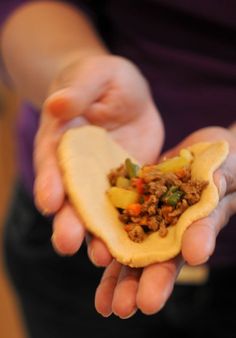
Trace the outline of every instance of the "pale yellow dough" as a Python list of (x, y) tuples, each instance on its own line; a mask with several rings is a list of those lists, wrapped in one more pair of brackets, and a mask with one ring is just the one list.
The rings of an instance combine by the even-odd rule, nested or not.
[(129, 239), (123, 225), (118, 219), (118, 213), (109, 200), (106, 193), (109, 187), (107, 176), (110, 170), (119, 166), (130, 155), (110, 138), (108, 133), (104, 129), (93, 126), (86, 126), (69, 130), (63, 136), (58, 149), (58, 157), (64, 180), (65, 189), (71, 202), (83, 221), (86, 227), (90, 232), (103, 240), (111, 253), (119, 262), (132, 267), (143, 267), (156, 262), (165, 261), (177, 255), (181, 250), (181, 244), (183, 233), (191, 223), (210, 214), (217, 205), (219, 200), (217, 188), (213, 182), (213, 172), (220, 166), (227, 156), (228, 152), (228, 142), (220, 141), (212, 143), (197, 143), (189, 148), (195, 156), (192, 166), (192, 177), (201, 180), (207, 180), (209, 184), (202, 194), (201, 200), (196, 204), (188, 208), (181, 216), (177, 224), (168, 228), (168, 235), (162, 239), (157, 232), (152, 233), (141, 243), (136, 243)]

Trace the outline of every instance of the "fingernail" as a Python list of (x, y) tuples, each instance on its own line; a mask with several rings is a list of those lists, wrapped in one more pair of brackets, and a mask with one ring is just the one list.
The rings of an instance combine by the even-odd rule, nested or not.
[(94, 249), (92, 248), (88, 248), (88, 255), (92, 263), (97, 267), (99, 267), (99, 266), (96, 261), (94, 255), (95, 257), (94, 253)]
[(112, 312), (110, 312), (106, 314), (102, 313), (99, 314), (105, 318), (107, 318), (111, 316), (112, 314)]
[(56, 241), (56, 235), (53, 233), (51, 237), (51, 242), (54, 249), (57, 254), (63, 257), (67, 256), (71, 256), (70, 255), (63, 253), (58, 247)]
[(47, 99), (44, 104), (44, 108), (45, 108), (51, 113), (56, 116), (59, 115), (63, 114), (63, 112), (67, 111), (69, 106), (68, 94), (68, 90), (66, 89), (62, 89), (50, 95)]
[(41, 214), (45, 217), (49, 217), (52, 216), (52, 212), (48, 209), (44, 208), (45, 209), (41, 209), (39, 210)]
[(135, 308), (130, 314), (124, 317), (119, 317), (122, 319), (128, 319), (132, 317), (137, 311), (137, 308)]
[(51, 209), (49, 209), (41, 205), (46, 203), (42, 203), (38, 195), (39, 194), (34, 193), (34, 205), (41, 215), (46, 216), (44, 217), (48, 216), (52, 216), (53, 213), (49, 210)]

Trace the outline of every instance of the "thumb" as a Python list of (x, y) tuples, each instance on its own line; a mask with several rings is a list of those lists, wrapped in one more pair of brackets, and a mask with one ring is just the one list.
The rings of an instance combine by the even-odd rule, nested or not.
[(47, 98), (44, 104), (44, 110), (51, 114), (53, 116), (60, 119), (64, 120), (68, 120), (84, 114), (92, 105), (98, 101), (104, 92), (106, 87), (105, 80), (98, 77), (93, 77), (93, 81), (91, 81), (91, 77), (82, 75), (79, 79), (78, 76), (74, 82), (69, 86), (65, 88), (57, 90)]
[(235, 176), (236, 170), (236, 155), (234, 151), (231, 151), (223, 163), (214, 175), (214, 181), (218, 189), (220, 201), (218, 205), (209, 216), (193, 223), (186, 231), (183, 238), (182, 249), (182, 253), (184, 258), (189, 264), (194, 265), (201, 264), (207, 261), (214, 251), (216, 238), (220, 231), (228, 222), (230, 218), (236, 211), (236, 180)]
[(221, 199), (226, 195), (230, 194), (236, 191), (236, 175), (235, 177), (236, 169), (236, 153), (232, 152), (231, 152), (228, 156), (225, 161), (221, 166), (215, 173), (214, 175), (214, 179), (215, 183), (218, 188), (219, 194), (220, 199)]
[(222, 229), (228, 222), (230, 217), (236, 212), (236, 192), (227, 196), (220, 202), (215, 210), (207, 217), (197, 221), (192, 224), (185, 232), (183, 237), (182, 248), (182, 254), (184, 259), (188, 264), (193, 265), (197, 265), (205, 263), (214, 251), (216, 242), (216, 238), (218, 234)]
[(46, 111), (54, 117), (59, 118), (62, 120), (66, 121), (76, 117), (84, 114), (85, 112), (98, 97), (98, 95), (95, 90), (88, 90), (86, 93), (81, 90), (76, 91), (70, 88), (66, 88), (55, 92), (47, 98), (44, 104), (44, 110)]

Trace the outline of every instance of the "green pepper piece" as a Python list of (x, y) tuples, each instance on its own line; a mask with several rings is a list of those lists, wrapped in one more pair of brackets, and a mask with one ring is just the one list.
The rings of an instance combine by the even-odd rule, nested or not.
[(178, 187), (177, 186), (173, 186), (169, 188), (161, 197), (161, 201), (165, 203), (167, 203), (167, 199), (171, 196), (170, 195), (178, 190)]
[(171, 186), (168, 191), (162, 196), (161, 201), (167, 204), (175, 207), (180, 200), (183, 194), (183, 192), (179, 190), (177, 186)]
[(138, 176), (139, 166), (131, 161), (128, 157), (125, 161), (125, 167), (127, 171), (129, 178), (137, 177)]
[(170, 195), (166, 200), (166, 202), (167, 204), (172, 206), (175, 207), (180, 200), (183, 194), (183, 192), (179, 190), (177, 190), (177, 191), (171, 194)]
[(175, 192), (179, 190), (177, 186), (173, 186), (169, 188), (168, 193), (170, 193), (170, 194)]

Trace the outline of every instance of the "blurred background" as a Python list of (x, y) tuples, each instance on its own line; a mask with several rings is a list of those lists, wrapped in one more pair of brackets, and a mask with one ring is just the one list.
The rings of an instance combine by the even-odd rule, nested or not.
[(15, 141), (14, 136), (15, 122), (15, 118), (18, 105), (18, 100), (15, 94), (9, 90), (0, 83), (0, 252), (1, 250), (0, 257), (0, 338), (26, 338), (20, 312), (17, 303), (17, 298), (7, 278), (7, 275), (4, 266), (2, 251), (3, 244), (2, 246), (3, 225), (13, 186), (15, 175)]

